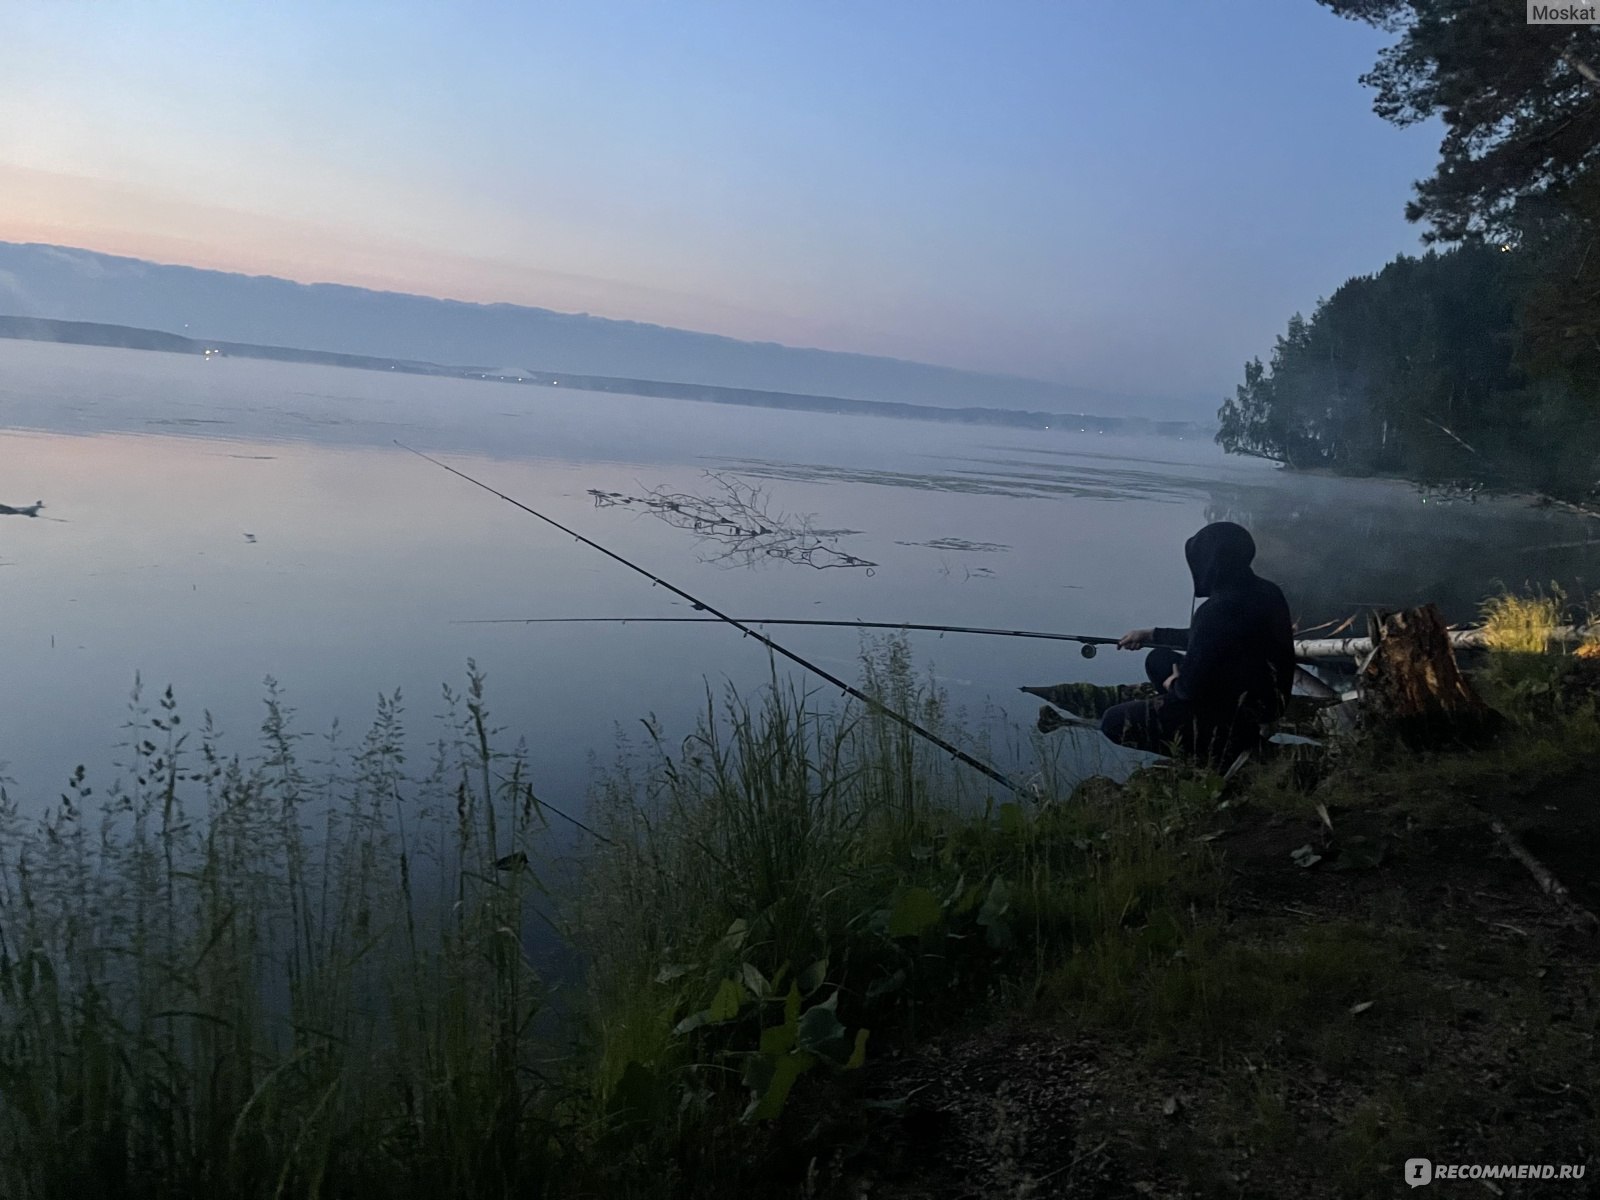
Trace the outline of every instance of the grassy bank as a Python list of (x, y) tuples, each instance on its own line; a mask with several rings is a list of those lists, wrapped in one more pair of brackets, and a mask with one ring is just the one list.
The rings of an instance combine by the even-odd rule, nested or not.
[[(1512, 726), (1493, 746), (1464, 754), (1406, 755), (1376, 736), (1346, 748), (1326, 773), (1275, 763), (1229, 781), (1196, 769), (1162, 769), (1064, 794), (1046, 778), (1026, 801), (993, 801), (895, 723), (774, 684), (755, 699), (710, 696), (697, 734), (670, 746), (653, 725), (600, 781), (573, 879), (547, 897), (537, 870), (553, 840), (525, 753), (500, 749), (478, 673), (454, 696), (429, 762), (409, 765), (398, 695), (359, 742), (304, 738), (275, 692), (255, 749), (234, 755), (214, 729), (189, 730), (170, 695), (134, 701), (119, 779), (103, 788), (80, 773), (43, 823), (24, 822), (7, 802), (0, 879), (0, 1193), (9, 1196), (596, 1196), (1086, 1194), (1391, 1194), (1405, 1158), (1580, 1162), (1598, 1131), (1590, 1101), (1598, 957), (1575, 912), (1600, 905), (1587, 849), (1600, 845), (1600, 820), (1576, 773), (1600, 762), (1595, 680), (1584, 659), (1505, 652), (1481, 680)], [(893, 641), (865, 656), (867, 690), (937, 728), (956, 723)], [(581, 960), (573, 979), (541, 980), (528, 961), (530, 931), (555, 929)], [(1565, 904), (1543, 895), (1496, 826), (1573, 889)]]
[(0, 1192), (9, 1197), (131, 1196), (490, 1195), (542, 1184), (561, 1156), (548, 1122), (550, 1088), (526, 1031), (543, 998), (515, 934), (529, 919), (532, 879), (492, 868), (499, 856), (533, 846), (539, 822), (523, 759), (494, 752), (478, 674), (464, 695), (447, 694), (446, 732), (431, 766), (415, 778), (405, 772), (399, 696), (382, 701), (370, 732), (349, 746), (334, 732), (318, 746), (308, 745), (274, 686), (254, 753), (230, 756), (209, 723), (190, 732), (170, 691), (150, 703), (135, 691), (118, 776), (102, 790), (79, 768), (58, 803), (35, 825), (6, 798), (0, 883)]

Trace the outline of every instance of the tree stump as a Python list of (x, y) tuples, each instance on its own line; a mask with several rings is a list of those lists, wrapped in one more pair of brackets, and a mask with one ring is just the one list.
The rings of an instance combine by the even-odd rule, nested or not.
[(1414, 749), (1478, 743), (1494, 735), (1504, 722), (1502, 715), (1484, 703), (1458, 667), (1445, 622), (1435, 605), (1429, 604), (1418, 608), (1371, 616), (1373, 649), (1361, 667), (1363, 723), (1370, 728), (1392, 731)]

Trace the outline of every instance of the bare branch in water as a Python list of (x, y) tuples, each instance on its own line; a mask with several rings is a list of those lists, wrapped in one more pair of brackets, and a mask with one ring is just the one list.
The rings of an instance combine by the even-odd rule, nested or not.
[(717, 544), (721, 549), (707, 560), (748, 567), (762, 561), (775, 560), (818, 568), (874, 568), (879, 564), (837, 548), (837, 538), (860, 531), (814, 528), (811, 516), (769, 512), (767, 496), (759, 486), (718, 472), (706, 471), (703, 475), (715, 485), (717, 492), (707, 497), (650, 488), (642, 497), (589, 489), (597, 507), (621, 506), (648, 513), (677, 528), (689, 530), (703, 543)]

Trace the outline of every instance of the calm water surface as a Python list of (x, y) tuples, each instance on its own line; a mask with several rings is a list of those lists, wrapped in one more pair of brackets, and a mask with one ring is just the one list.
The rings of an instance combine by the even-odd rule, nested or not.
[[(610, 762), (617, 734), (653, 712), (673, 736), (688, 732), (707, 680), (754, 689), (769, 673), (765, 650), (722, 626), (460, 625), (477, 617), (688, 615), (687, 606), (595, 552), (392, 444), (397, 439), (438, 456), (736, 615), (920, 621), (1116, 635), (1134, 624), (1185, 624), (1191, 602), (1181, 543), (1204, 521), (1229, 517), (1252, 527), (1262, 548), (1258, 568), (1284, 584), (1303, 626), (1346, 616), (1362, 605), (1439, 601), (1452, 619), (1466, 619), (1496, 582), (1558, 581), (1576, 589), (1600, 577), (1600, 535), (1593, 522), (1513, 501), (1441, 503), (1401, 483), (1296, 477), (1196, 442), (836, 417), (292, 365), (2, 341), (0, 345), (0, 504), (46, 503), (47, 520), (0, 516), (0, 658), (8, 686), (0, 752), (14, 794), (30, 811), (55, 798), (75, 764), (108, 771), (135, 676), (151, 691), (173, 685), (184, 712), (209, 711), (243, 751), (261, 716), (264, 678), (278, 679), (305, 730), (363, 729), (379, 694), (401, 689), (411, 726), (436, 737), (441, 683), (461, 684), (469, 657), (488, 673), (491, 705), (508, 738), (525, 737), (543, 795), (578, 811), (596, 759)], [(1018, 684), (1137, 679), (1135, 656), (1110, 652), (1085, 661), (1070, 644), (914, 634), (915, 651), (976, 723), (988, 722), (1011, 769), (1028, 769), (1036, 704)], [(721, 545), (624, 506), (597, 507), (589, 491), (712, 493), (708, 470), (762, 488), (770, 513), (805, 514), (874, 569), (816, 569), (770, 558), (745, 566), (721, 559)], [(778, 639), (853, 679), (859, 635), (854, 631), (786, 629)], [(1089, 738), (1076, 747), (1084, 770), (1126, 761)]]

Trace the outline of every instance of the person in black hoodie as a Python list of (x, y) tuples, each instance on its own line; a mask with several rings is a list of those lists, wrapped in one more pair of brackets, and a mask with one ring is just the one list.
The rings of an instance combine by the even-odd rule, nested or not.
[(1193, 579), (1195, 597), (1204, 599), (1187, 629), (1154, 628), (1130, 631), (1118, 642), (1120, 648), (1132, 650), (1154, 647), (1146, 659), (1146, 675), (1162, 693), (1157, 699), (1119, 704), (1103, 714), (1101, 731), (1114, 742), (1142, 750), (1183, 753), (1224, 767), (1242, 751), (1259, 745), (1262, 726), (1280, 718), (1288, 701), (1295, 669), (1292, 617), (1281, 588), (1250, 569), (1257, 549), (1249, 531), (1231, 521), (1208, 524), (1185, 543), (1185, 554)]

